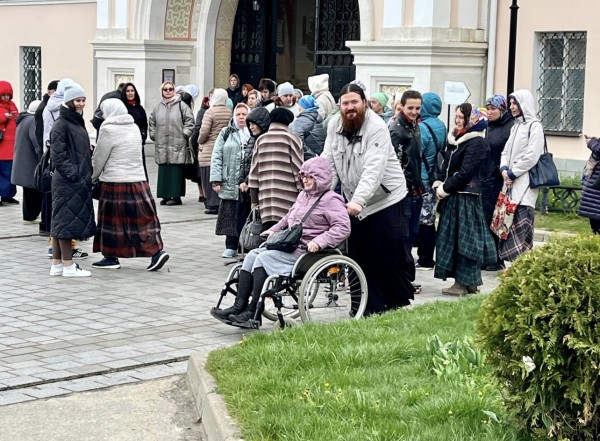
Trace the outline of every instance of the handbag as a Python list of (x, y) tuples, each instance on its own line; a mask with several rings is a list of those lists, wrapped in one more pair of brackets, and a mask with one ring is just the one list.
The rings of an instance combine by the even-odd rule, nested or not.
[(92, 184), (92, 198), (99, 201), (101, 193), (101, 188), (102, 182), (99, 180), (95, 180)]
[(1, 130), (0, 131), (0, 142), (2, 142), (4, 138), (5, 130), (3, 129)]
[(258, 208), (253, 208), (250, 213), (240, 233), (239, 243), (243, 250), (251, 250), (259, 247), (265, 239), (260, 234), (262, 233), (263, 227)]
[(322, 193), (307, 212), (299, 223), (297, 223), (292, 226), (279, 231), (275, 232), (268, 237), (266, 241), (266, 248), (269, 250), (275, 250), (290, 253), (296, 250), (299, 245), (303, 230), (303, 224), (325, 193)]
[(548, 151), (545, 134), (544, 137), (544, 151), (537, 163), (533, 168), (529, 170), (529, 181), (530, 179), (529, 187), (534, 188), (554, 186), (560, 185), (559, 175), (555, 164), (553, 160), (553, 155)]
[(510, 189), (505, 192), (500, 192), (495, 206), (490, 227), (491, 231), (501, 239), (506, 240), (508, 236), (508, 233), (514, 221), (514, 216), (519, 205), (520, 204), (510, 200)]
[(44, 152), (40, 161), (37, 165), (34, 172), (34, 182), (35, 186), (38, 191), (43, 193), (47, 193), (51, 192), (51, 188), (53, 172), (53, 168), (51, 163), (50, 154), (50, 150), (48, 147), (45, 152)]

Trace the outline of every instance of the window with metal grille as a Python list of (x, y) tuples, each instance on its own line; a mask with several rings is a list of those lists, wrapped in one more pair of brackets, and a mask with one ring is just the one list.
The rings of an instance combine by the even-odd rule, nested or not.
[(546, 132), (567, 135), (579, 135), (582, 131), (583, 118), (587, 32), (550, 32), (539, 34), (539, 72), (537, 93), (539, 109), (539, 114)]
[(26, 109), (31, 102), (42, 97), (41, 80), (42, 73), (41, 70), (41, 47), (21, 47), (22, 61), (22, 74), (23, 108)]

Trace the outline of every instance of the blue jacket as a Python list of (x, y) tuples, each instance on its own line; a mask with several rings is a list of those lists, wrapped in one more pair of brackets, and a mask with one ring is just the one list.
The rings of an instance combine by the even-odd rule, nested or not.
[[(446, 142), (447, 132), (445, 125), (439, 118), (442, 107), (442, 101), (439, 95), (433, 92), (429, 92), (422, 95), (421, 122), (419, 123), (421, 136), (422, 154), (426, 159), (429, 165), (430, 170), (435, 171), (437, 160), (437, 153), (442, 149)], [(428, 182), (427, 165), (422, 161), (421, 168), (421, 178), (423, 182)], [(437, 146), (435, 143), (430, 131), (423, 122), (425, 122), (431, 127), (437, 139)]]

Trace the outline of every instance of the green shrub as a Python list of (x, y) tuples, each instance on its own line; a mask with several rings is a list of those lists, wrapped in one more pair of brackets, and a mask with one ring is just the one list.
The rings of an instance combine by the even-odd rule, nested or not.
[(600, 237), (579, 236), (557, 240), (521, 256), (507, 272), (500, 285), (483, 303), (476, 327), (476, 340), (484, 349), (501, 388), (508, 409), (529, 433), (563, 440), (600, 440)]

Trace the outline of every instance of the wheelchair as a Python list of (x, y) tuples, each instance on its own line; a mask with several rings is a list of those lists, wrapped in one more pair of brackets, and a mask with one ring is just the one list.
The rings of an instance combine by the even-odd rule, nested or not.
[[(263, 286), (254, 320), (250, 320), (250, 326), (240, 326), (259, 329), (262, 324), (261, 316), (273, 322), (273, 328), (280, 329), (297, 325), (296, 319), (300, 317), (302, 323), (313, 322), (327, 323), (345, 319), (360, 319), (365, 311), (368, 295), (366, 277), (357, 263), (337, 249), (326, 249), (313, 253), (305, 253), (295, 263), (290, 274), (269, 276)], [(221, 291), (216, 307), (220, 309), (223, 301), (228, 294), (236, 295), (242, 263), (238, 263), (230, 271)]]

